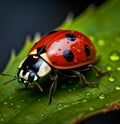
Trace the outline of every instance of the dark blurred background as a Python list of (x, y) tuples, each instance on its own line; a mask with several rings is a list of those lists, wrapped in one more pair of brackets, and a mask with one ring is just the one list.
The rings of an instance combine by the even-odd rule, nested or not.
[[(13, 49), (18, 53), (24, 45), (27, 34), (28, 35), (34, 36), (36, 32), (41, 32), (42, 36), (43, 35), (51, 30), (55, 29), (58, 26), (63, 22), (68, 14), (68, 13), (72, 12), (75, 18), (77, 16), (81, 13), (89, 6), (93, 4), (97, 7), (106, 1), (104, 0), (1, 0), (0, 3), (0, 71), (2, 71), (5, 67), (10, 57), (11, 51)], [(100, 115), (96, 117), (91, 118), (81, 123), (84, 124), (102, 124), (100, 123), (107, 124), (120, 124), (120, 122), (117, 117), (120, 117), (120, 112), (111, 112), (109, 113), (104, 115)]]
[(85, 10), (90, 4), (94, 4), (97, 6), (103, 3), (105, 1), (103, 0), (95, 0), (97, 1), (91, 0), (1, 0), (0, 3), (0, 71), (2, 71), (5, 67), (5, 66), (9, 59), (12, 48), (13, 49), (18, 53), (24, 45), (26, 36), (30, 34), (33, 38), (35, 33), (35, 32), (39, 32), (43, 35), (51, 30), (55, 29), (58, 26), (64, 21), (66, 17), (70, 12), (74, 13), (74, 17), (78, 16), (81, 12)]

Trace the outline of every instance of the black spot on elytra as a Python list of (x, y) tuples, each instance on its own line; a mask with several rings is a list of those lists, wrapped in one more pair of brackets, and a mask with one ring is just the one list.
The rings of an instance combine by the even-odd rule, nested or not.
[(37, 48), (37, 55), (39, 55), (46, 52), (46, 46), (41, 46), (43, 47)]
[(63, 55), (65, 59), (69, 62), (73, 61), (74, 57), (74, 56), (71, 50), (64, 50)]
[(48, 35), (53, 34), (59, 31), (55, 30), (53, 31), (52, 31), (46, 34)]
[(84, 50), (87, 57), (90, 56), (90, 49), (88, 45), (84, 45)]
[(70, 41), (75, 41), (76, 40), (76, 36), (73, 34), (68, 34), (70, 33), (66, 34), (66, 38)]

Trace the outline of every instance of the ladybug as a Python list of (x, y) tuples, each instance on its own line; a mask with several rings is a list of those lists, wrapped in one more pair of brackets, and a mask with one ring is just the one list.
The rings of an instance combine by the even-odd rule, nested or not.
[(84, 75), (80, 72), (85, 70), (90, 69), (94, 70), (99, 76), (102, 76), (109, 73), (107, 72), (103, 72), (93, 64), (97, 61), (96, 52), (95, 48), (90, 39), (86, 37), (86, 36), (79, 32), (71, 30), (57, 30), (49, 33), (42, 37), (31, 49), (28, 53), (28, 55), (20, 64), (18, 68), (17, 77), (18, 81), (24, 84), (26, 88), (22, 88), (22, 90), (26, 89), (31, 83), (35, 82), (38, 87), (42, 93), (43, 89), (38, 82), (39, 79), (49, 74), (53, 82), (51, 85), (49, 92), (49, 104), (51, 103), (57, 84), (58, 75), (55, 70), (57, 70), (61, 71), (64, 75), (71, 77), (79, 77), (79, 78), (84, 85), (89, 86), (97, 86), (95, 85), (97, 84), (88, 82)]

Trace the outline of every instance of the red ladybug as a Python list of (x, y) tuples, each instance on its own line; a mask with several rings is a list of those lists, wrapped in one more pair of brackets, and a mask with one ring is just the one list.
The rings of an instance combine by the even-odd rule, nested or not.
[(61, 71), (66, 75), (70, 77), (79, 77), (81, 81), (84, 85), (90, 86), (94, 86), (97, 84), (88, 82), (84, 76), (79, 72), (88, 69), (92, 69), (96, 72), (97, 72), (99, 76), (104, 76), (102, 75), (107, 74), (107, 72), (103, 72), (95, 66), (92, 64), (96, 62), (96, 51), (94, 46), (91, 42), (89, 38), (86, 37), (86, 36), (79, 32), (70, 30), (60, 30), (56, 31), (53, 31), (47, 34), (34, 45), (29, 52), (27, 57), (20, 63), (18, 70), (17, 77), (18, 81), (26, 85), (25, 86), (24, 90), (25, 89), (30, 85), (28, 84), (35, 82), (41, 91), (43, 90), (38, 82), (38, 79), (47, 75), (48, 74), (50, 74), (53, 81), (50, 88), (49, 93), (49, 104), (51, 103), (53, 95), (56, 89), (58, 76), (55, 70), (57, 70)]

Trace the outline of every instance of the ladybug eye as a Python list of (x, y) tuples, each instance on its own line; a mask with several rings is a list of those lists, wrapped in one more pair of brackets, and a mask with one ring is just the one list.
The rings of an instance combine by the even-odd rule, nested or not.
[(37, 80), (37, 77), (35, 73), (33, 72), (32, 71), (29, 75), (28, 80), (29, 78), (29, 82), (32, 82)]
[(76, 36), (73, 34), (66, 34), (66, 38), (70, 41), (72, 41), (76, 40)]
[(90, 49), (88, 45), (85, 45), (84, 48), (85, 53), (87, 57), (90, 56)]
[(74, 56), (71, 50), (65, 50), (63, 53), (64, 58), (69, 62), (73, 61), (74, 57)]

